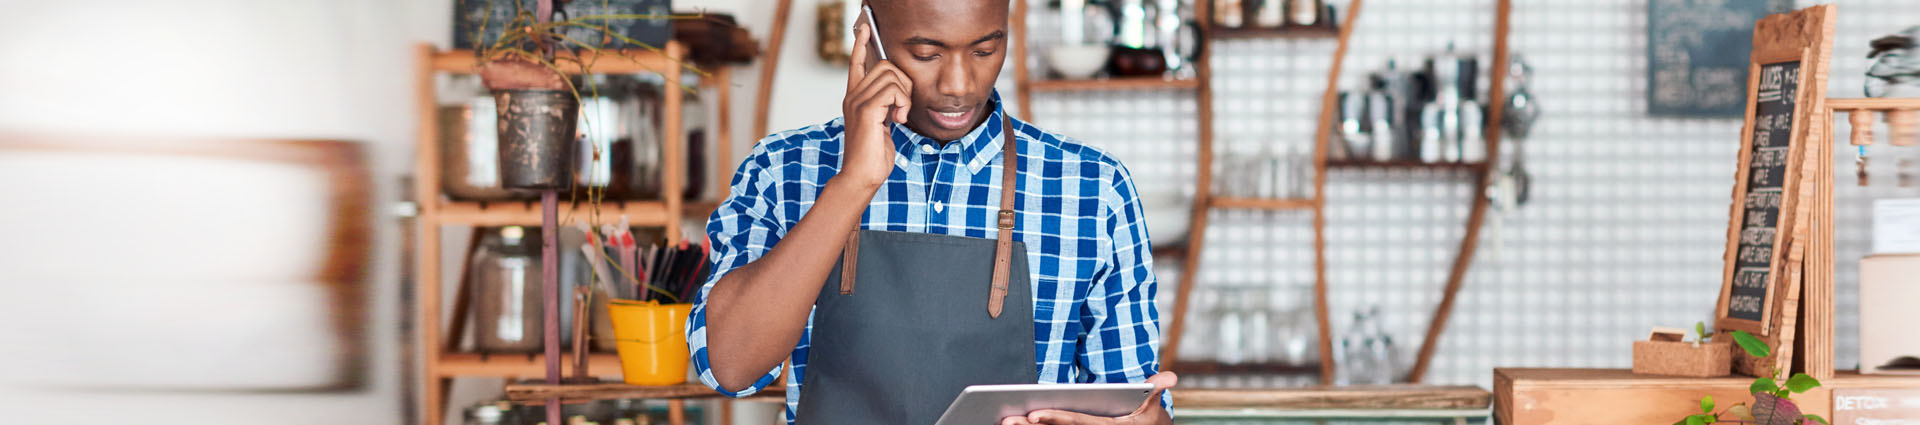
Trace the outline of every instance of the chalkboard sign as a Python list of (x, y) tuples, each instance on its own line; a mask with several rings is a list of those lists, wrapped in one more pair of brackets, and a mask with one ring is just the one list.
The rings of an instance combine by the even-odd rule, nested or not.
[(1755, 22), (1770, 13), (1784, 12), (1790, 9), (1791, 0), (1650, 0), (1648, 4), (1648, 64), (1647, 105), (1650, 114), (1658, 116), (1711, 117), (1739, 117), (1745, 110), (1745, 84), (1748, 78), (1751, 37)]
[[(1744, 95), (1747, 99), (1730, 210), (1721, 292), (1715, 311), (1715, 328), (1723, 332), (1737, 330), (1753, 333), (1771, 348), (1771, 357), (1752, 357), (1737, 349), (1732, 368), (1739, 373), (1762, 376), (1794, 370), (1796, 362), (1811, 374), (1830, 369), (1811, 367), (1809, 359), (1831, 354), (1811, 339), (1806, 349), (1822, 353), (1796, 353), (1799, 334), (1818, 337), (1827, 333), (1813, 328), (1825, 325), (1818, 317), (1802, 319), (1803, 309), (1809, 315), (1831, 314), (1821, 303), (1831, 302), (1818, 291), (1830, 278), (1830, 254), (1819, 239), (1832, 237), (1823, 231), (1831, 220), (1831, 178), (1823, 178), (1822, 160), (1831, 160), (1829, 115), (1825, 95), (1834, 27), (1834, 5), (1820, 5), (1790, 13), (1766, 16), (1755, 24)], [(1803, 320), (1810, 329), (1799, 330)], [(1814, 293), (1803, 292), (1803, 287), (1815, 289)]]
[(1729, 318), (1765, 322), (1769, 310), (1773, 271), (1785, 233), (1781, 232), (1784, 215), (1782, 211), (1790, 171), (1788, 167), (1793, 146), (1800, 63), (1796, 61), (1761, 65), (1751, 137), (1747, 154), (1743, 202), (1739, 205), (1741, 221), (1733, 277), (1725, 314)]

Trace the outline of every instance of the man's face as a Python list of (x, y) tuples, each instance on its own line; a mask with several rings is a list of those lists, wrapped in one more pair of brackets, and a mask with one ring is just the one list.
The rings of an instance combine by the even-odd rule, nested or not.
[(906, 125), (918, 134), (942, 141), (952, 141), (963, 137), (991, 113), (987, 105), (994, 83), (1006, 57), (1007, 43), (1008, 3), (1003, 0), (873, 0), (871, 4), (883, 46), (890, 60), (912, 80), (912, 103)]

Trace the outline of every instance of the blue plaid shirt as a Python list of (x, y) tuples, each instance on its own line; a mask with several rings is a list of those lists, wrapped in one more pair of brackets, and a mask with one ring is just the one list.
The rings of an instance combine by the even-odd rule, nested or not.
[[(1114, 158), (1097, 149), (1015, 119), (1012, 127), (1019, 137), (1020, 179), (1015, 208), (1019, 215), (1013, 237), (1025, 243), (1033, 285), (1035, 361), (1040, 383), (1141, 382), (1158, 371), (1157, 351), (1160, 339), (1155, 298), (1157, 290), (1143, 212), (1128, 171)], [(710, 368), (705, 310), (708, 293), (725, 274), (760, 258), (797, 224), (838, 169), (844, 128), (841, 118), (826, 123), (775, 134), (761, 140), (734, 175), (729, 196), (710, 217), (707, 227), (714, 273), (695, 297), (686, 332), (693, 361), (701, 382), (730, 397), (749, 396), (775, 381), (782, 371), (778, 365), (748, 388), (732, 391), (720, 387)], [(877, 191), (862, 218), (861, 229), (993, 238), (1000, 197), (1004, 114), (996, 92), (991, 116), (963, 138), (945, 145), (894, 124), (891, 137), (897, 149), (893, 173)], [(787, 382), (786, 420), (792, 424), (805, 372), (812, 329), (810, 324), (792, 353), (793, 374)]]

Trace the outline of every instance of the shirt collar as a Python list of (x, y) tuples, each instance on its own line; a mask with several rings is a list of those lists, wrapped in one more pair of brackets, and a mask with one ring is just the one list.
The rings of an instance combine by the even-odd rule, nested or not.
[[(996, 156), (1000, 155), (1004, 140), (1002, 136), (1003, 128), (1001, 121), (1006, 118), (1001, 99), (996, 89), (990, 96), (988, 104), (991, 110), (989, 116), (963, 137), (950, 143), (957, 143), (969, 174), (977, 173), (989, 163)], [(939, 148), (940, 143), (930, 138), (918, 134), (902, 124), (892, 123), (892, 138), (900, 160), (916, 155), (920, 155), (919, 146), (930, 143)]]

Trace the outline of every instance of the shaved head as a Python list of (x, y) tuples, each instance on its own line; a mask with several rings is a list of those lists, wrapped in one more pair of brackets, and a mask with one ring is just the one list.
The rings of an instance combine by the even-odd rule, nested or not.
[(944, 142), (960, 139), (982, 122), (992, 110), (987, 104), (1008, 50), (1009, 0), (869, 0), (882, 46), (891, 62), (908, 75), (913, 84), (907, 126), (917, 133)]

